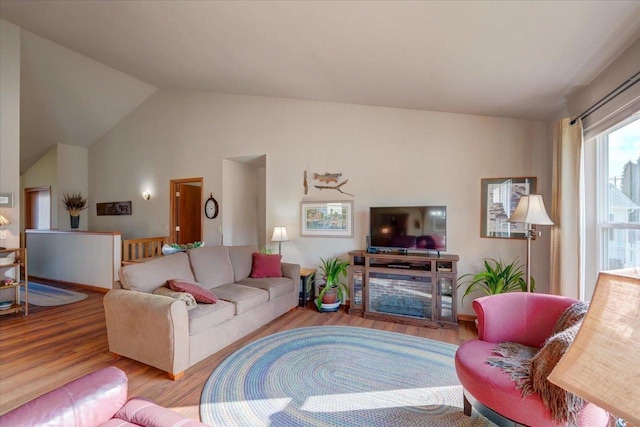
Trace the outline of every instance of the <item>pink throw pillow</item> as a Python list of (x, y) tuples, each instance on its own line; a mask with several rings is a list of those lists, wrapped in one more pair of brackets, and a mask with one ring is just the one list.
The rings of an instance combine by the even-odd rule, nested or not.
[(281, 264), (281, 260), (282, 256), (278, 254), (265, 254), (256, 252), (252, 254), (252, 265), (251, 278), (258, 278), (282, 277)]
[(170, 289), (181, 292), (185, 292), (190, 294), (194, 297), (197, 302), (215, 304), (218, 300), (216, 295), (204, 288), (196, 282), (191, 281), (183, 279), (172, 279), (167, 281), (167, 284)]

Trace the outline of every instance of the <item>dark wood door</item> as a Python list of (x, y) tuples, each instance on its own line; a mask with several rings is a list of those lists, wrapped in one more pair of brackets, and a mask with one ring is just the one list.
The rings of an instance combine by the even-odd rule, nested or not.
[(42, 186), (40, 187), (31, 187), (25, 189), (25, 229), (51, 229), (51, 211), (50, 186)]
[(188, 184), (178, 184), (178, 190), (180, 195), (178, 199), (177, 225), (181, 228), (178, 234), (178, 243), (183, 244), (190, 243), (201, 240), (202, 232), (201, 187)]

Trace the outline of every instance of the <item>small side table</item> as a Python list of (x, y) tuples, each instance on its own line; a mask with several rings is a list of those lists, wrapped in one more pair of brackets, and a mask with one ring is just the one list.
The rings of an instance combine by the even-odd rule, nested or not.
[(308, 291), (311, 287), (315, 273), (318, 270), (309, 268), (300, 268), (300, 287), (301, 287), (299, 295), (299, 307), (306, 307), (308, 296)]

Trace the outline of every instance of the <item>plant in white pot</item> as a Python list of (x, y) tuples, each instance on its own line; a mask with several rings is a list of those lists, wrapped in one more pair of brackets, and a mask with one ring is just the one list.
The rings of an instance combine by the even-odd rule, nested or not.
[(348, 269), (349, 263), (336, 257), (325, 259), (321, 258), (321, 266), (320, 264), (321, 276), (325, 283), (319, 286), (319, 294), (316, 304), (319, 311), (322, 311), (322, 304), (332, 304), (344, 302), (344, 295), (349, 296), (349, 291), (347, 286), (341, 282), (342, 278), (346, 278)]

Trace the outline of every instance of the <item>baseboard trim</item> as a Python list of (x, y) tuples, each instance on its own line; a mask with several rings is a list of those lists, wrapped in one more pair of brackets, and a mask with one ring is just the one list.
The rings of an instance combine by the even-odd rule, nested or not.
[(458, 321), (462, 321), (473, 322), (477, 319), (477, 316), (476, 315), (464, 314), (458, 314), (457, 317)]
[(56, 285), (71, 286), (82, 288), (99, 292), (103, 293), (107, 293), (110, 289), (89, 285), (72, 282), (63, 281), (46, 278), (32, 275), (29, 275), (29, 281), (48, 283)]

